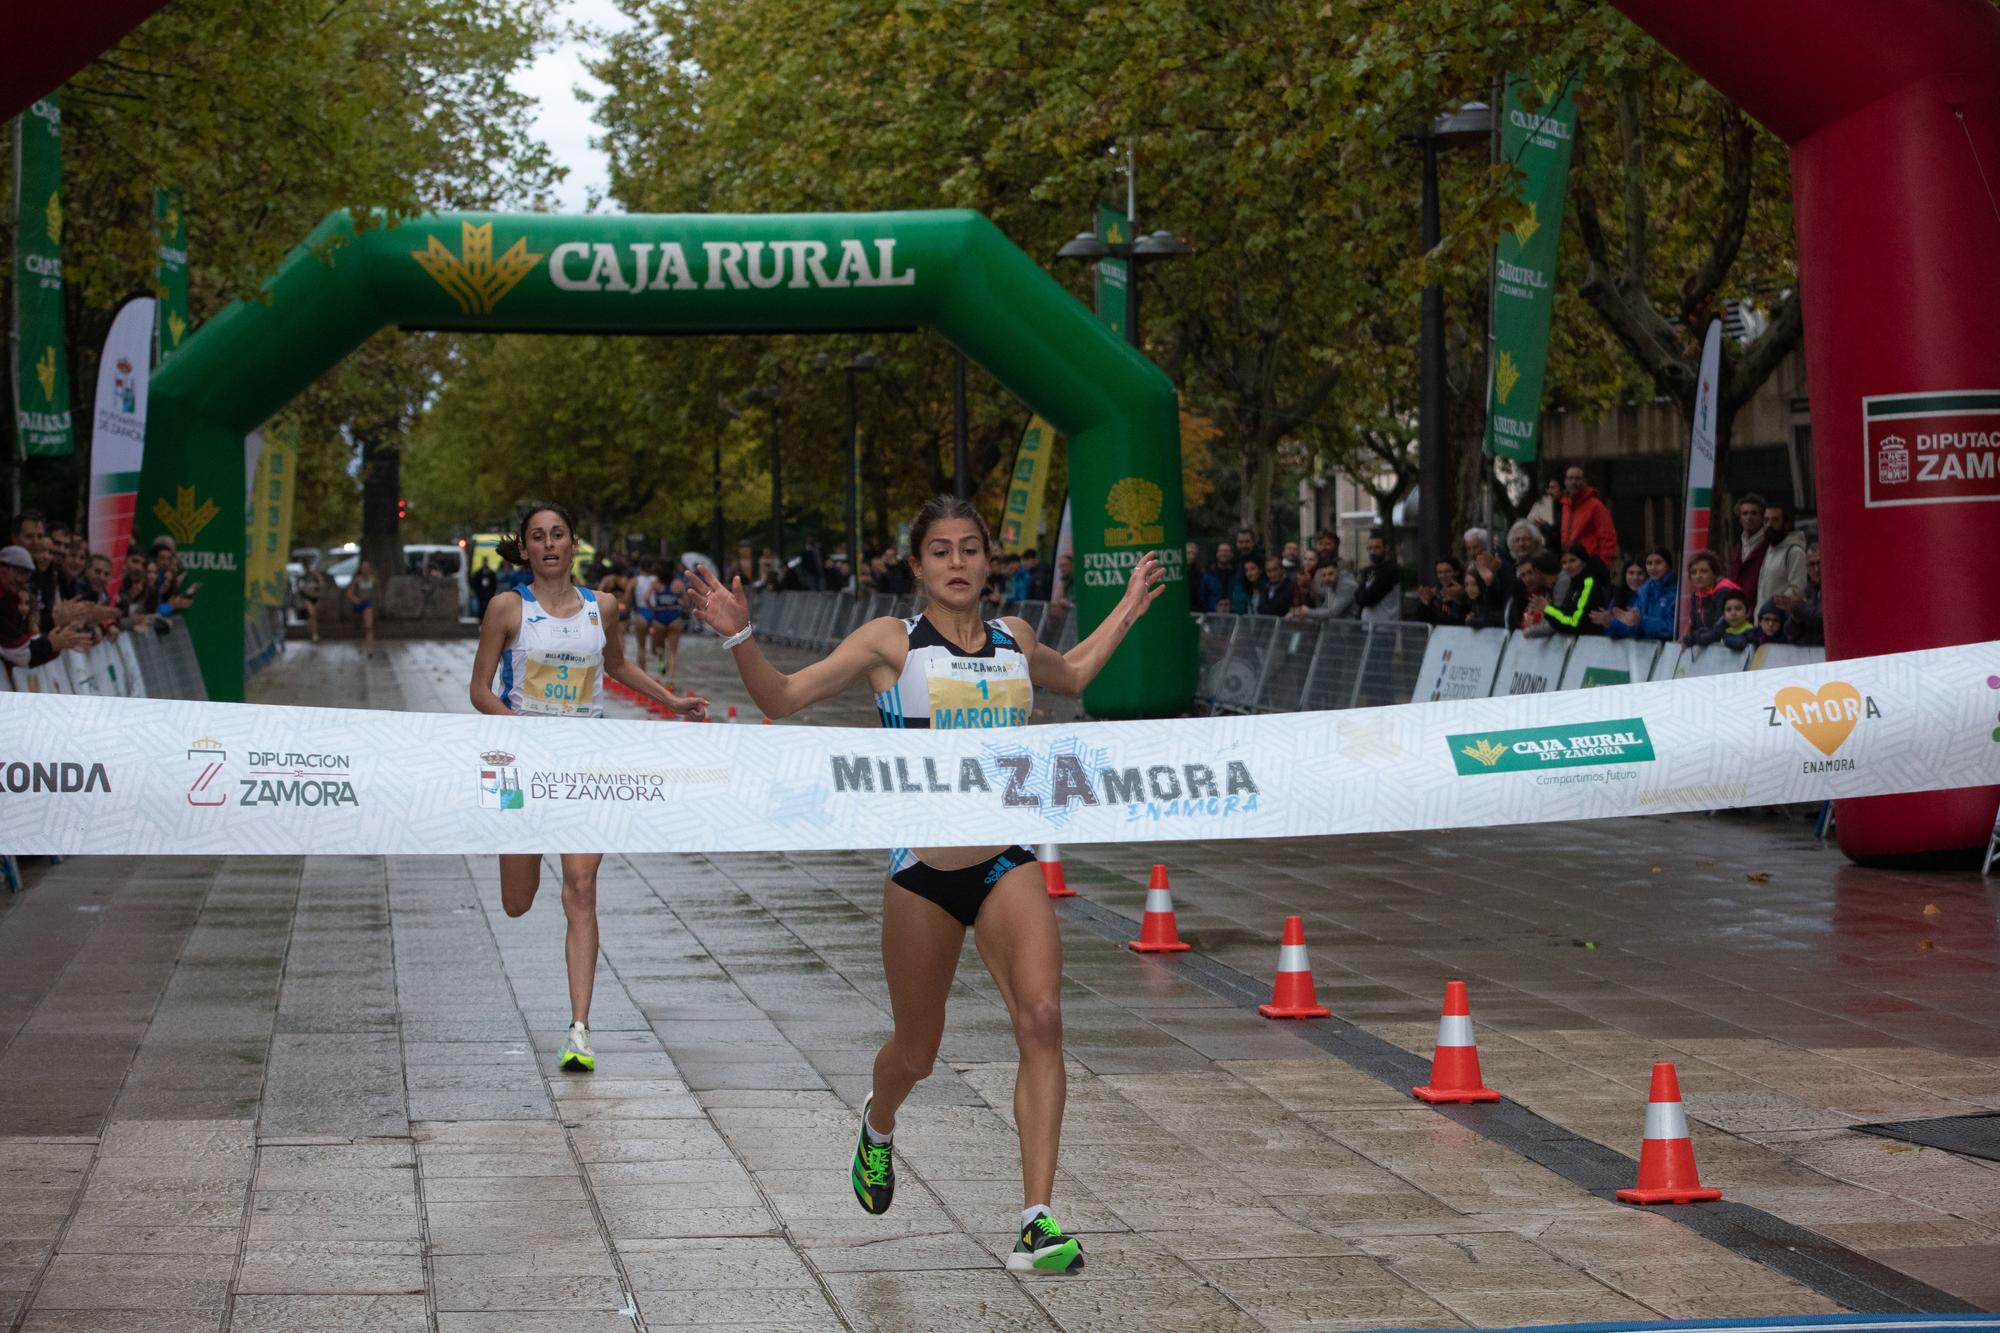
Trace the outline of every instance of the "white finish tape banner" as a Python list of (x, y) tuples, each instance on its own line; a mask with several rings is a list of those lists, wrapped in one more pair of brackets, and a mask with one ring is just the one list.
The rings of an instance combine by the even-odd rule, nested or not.
[(1690, 680), (1349, 711), (937, 732), (412, 714), (20, 693), (0, 697), (0, 847), (15, 853), (490, 853), (502, 851), (725, 852), (1024, 843), (1287, 837), (1572, 820), (2000, 784), (2000, 642)]

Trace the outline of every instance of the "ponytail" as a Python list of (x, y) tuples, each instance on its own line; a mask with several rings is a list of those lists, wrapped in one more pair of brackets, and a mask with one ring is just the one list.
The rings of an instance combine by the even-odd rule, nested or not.
[(514, 537), (506, 537), (497, 543), (495, 550), (501, 560), (511, 565), (525, 566), (525, 557), (520, 540)]

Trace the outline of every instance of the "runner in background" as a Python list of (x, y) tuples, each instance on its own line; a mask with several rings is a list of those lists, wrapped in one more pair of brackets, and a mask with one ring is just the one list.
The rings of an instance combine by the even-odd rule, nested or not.
[[(707, 715), (704, 698), (670, 695), (625, 655), (617, 599), (577, 586), (571, 574), (577, 543), (569, 513), (558, 505), (538, 502), (528, 511), (517, 537), (498, 544), (502, 560), (526, 567), (531, 581), (494, 597), (483, 619), (470, 687), (470, 702), (481, 713), (551, 718), (602, 718), (600, 676), (608, 677), (699, 722)], [(595, 1061), (588, 1026), (599, 940), (595, 893), (602, 853), (565, 853), (560, 856), (572, 1022), (558, 1061), (562, 1070), (593, 1070)], [(539, 854), (503, 854), (499, 856), (502, 905), (509, 917), (519, 917), (530, 909), (540, 885), (542, 858)]]
[(682, 618), (682, 602), (688, 588), (677, 562), (663, 558), (652, 591), (654, 656), (659, 657), (663, 647), (665, 656), (660, 660), (659, 671), (670, 687), (677, 672), (678, 651), (685, 628)]
[(646, 663), (648, 647), (651, 640), (654, 617), (652, 610), (652, 592), (657, 580), (657, 561), (651, 557), (644, 557), (638, 562), (631, 586), (630, 606), (634, 612), (632, 627), (634, 642), (633, 658), (643, 667)]
[[(875, 1059), (872, 1090), (864, 1100), (850, 1180), (860, 1206), (874, 1215), (888, 1210), (895, 1192), (891, 1140), (899, 1107), (933, 1067), (942, 1038), (946, 1004), (967, 929), (974, 929), (979, 953), (1005, 1001), (1020, 1053), (1013, 1104), (1021, 1145), (1024, 1205), (1008, 1270), (1021, 1273), (1067, 1273), (1083, 1266), (1081, 1243), (1065, 1234), (1050, 1209), (1067, 1088), (1062, 1047), (1060, 934), (1032, 850), (1017, 846), (891, 850), (883, 903), (882, 949), (895, 1031)], [(1028, 722), (1035, 686), (1074, 696), (1090, 682), (1165, 585), (1160, 560), (1149, 552), (1134, 565), (1122, 602), (1088, 638), (1064, 655), (1040, 643), (1019, 617), (982, 618), (979, 601), (989, 573), (992, 538), (977, 511), (967, 501), (939, 495), (924, 505), (911, 525), (911, 562), (927, 602), (920, 616), (872, 619), (849, 635), (826, 657), (788, 676), (771, 665), (755, 641), (741, 578), (724, 587), (707, 569), (691, 571), (690, 610), (725, 639), (752, 699), (767, 716), (780, 719), (841, 692), (856, 678), (867, 677), (885, 726), (902, 729), (1008, 727)]]

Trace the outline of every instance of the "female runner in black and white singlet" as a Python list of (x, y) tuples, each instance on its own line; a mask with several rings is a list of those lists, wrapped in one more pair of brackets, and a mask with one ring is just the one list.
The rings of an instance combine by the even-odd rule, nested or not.
[[(1013, 1104), (1021, 1141), (1024, 1205), (1010, 1271), (1055, 1274), (1079, 1268), (1084, 1260), (1077, 1239), (1065, 1235), (1050, 1210), (1066, 1090), (1062, 1051), (1060, 935), (1033, 853), (1020, 846), (892, 850), (883, 904), (882, 947), (895, 1031), (878, 1053), (849, 1177), (858, 1201), (871, 1214), (887, 1210), (895, 1190), (890, 1139), (899, 1109), (916, 1083), (930, 1073), (941, 1042), (946, 1001), (968, 928), (1007, 1006), (1020, 1054)], [(740, 577), (725, 589), (706, 568), (690, 573), (689, 609), (725, 638), (752, 698), (768, 717), (781, 718), (837, 693), (866, 675), (885, 726), (895, 728), (980, 728), (1025, 725), (1036, 686), (1073, 696), (1092, 680), (1163, 587), (1164, 572), (1152, 553), (1138, 561), (1119, 606), (1088, 638), (1064, 655), (1039, 642), (1020, 618), (981, 619), (980, 591), (987, 580), (991, 539), (983, 520), (968, 502), (941, 495), (922, 506), (911, 527), (911, 563), (926, 599), (924, 612), (907, 620), (882, 617), (861, 625), (824, 658), (787, 676), (770, 664), (755, 641)]]

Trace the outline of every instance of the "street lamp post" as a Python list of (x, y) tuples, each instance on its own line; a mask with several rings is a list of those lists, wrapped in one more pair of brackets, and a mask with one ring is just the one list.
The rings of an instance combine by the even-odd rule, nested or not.
[(782, 512), (782, 462), (778, 419), (780, 392), (776, 386), (757, 386), (745, 393), (745, 402), (767, 406), (769, 410), (769, 441), (771, 484), (771, 513), (769, 522), (770, 540), (781, 571), (784, 565), (783, 547), (784, 527)]
[[(861, 565), (859, 535), (858, 396), (857, 373), (874, 370), (876, 358), (867, 351), (855, 350), (844, 366), (847, 398), (847, 485), (846, 534), (851, 591), (859, 591), (858, 581)], [(824, 352), (815, 357), (817, 366), (823, 370), (830, 366), (831, 358)]]
[(962, 500), (971, 498), (967, 409), (967, 361), (963, 350), (955, 350), (954, 368), (954, 496)]
[(1058, 258), (1090, 260), (1094, 262), (1109, 258), (1127, 259), (1130, 265), (1126, 302), (1126, 335), (1128, 343), (1136, 349), (1142, 349), (1140, 323), (1140, 274), (1142, 265), (1183, 256), (1192, 252), (1190, 245), (1170, 231), (1158, 230), (1125, 243), (1109, 243), (1092, 232), (1081, 233), (1058, 249)]
[[(1450, 553), (1450, 463), (1448, 446), (1443, 292), (1440, 284), (1430, 283), (1423, 288), (1421, 298), (1418, 486), (1420, 498), (1418, 521), (1421, 568), (1428, 570)], [(1438, 193), (1438, 145), (1442, 143), (1458, 145), (1483, 144), (1490, 138), (1493, 122), (1489, 107), (1472, 101), (1456, 112), (1442, 115), (1415, 135), (1422, 148), (1421, 243), (1427, 256), (1442, 240)]]

